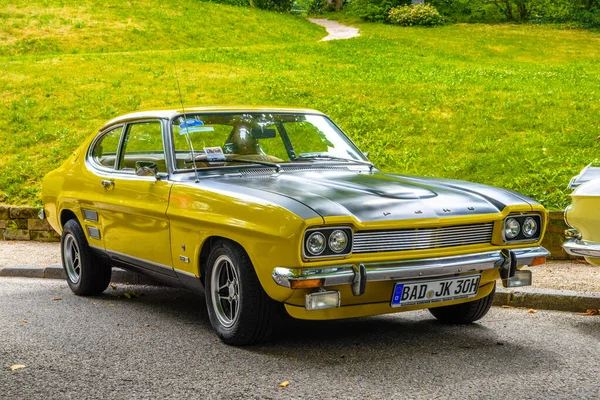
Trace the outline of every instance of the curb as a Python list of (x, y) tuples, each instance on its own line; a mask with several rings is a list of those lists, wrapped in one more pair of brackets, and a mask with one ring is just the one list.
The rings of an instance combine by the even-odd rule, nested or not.
[(507, 305), (513, 307), (520, 307), (560, 311), (579, 312), (583, 313), (590, 309), (600, 309), (600, 293), (583, 293), (575, 291), (567, 290), (539, 289), (535, 288), (521, 289), (509, 289), (497, 287), (493, 305), (498, 306)]
[[(510, 289), (497, 286), (493, 306), (507, 306), (583, 313), (590, 309), (600, 309), (600, 293), (583, 293), (575, 291), (530, 288)], [(60, 279), (66, 279), (66, 275), (61, 265), (53, 265), (46, 267), (27, 265), (21, 266), (11, 266), (0, 268), (0, 277), (14, 277)], [(111, 282), (126, 284), (163, 285), (140, 274), (118, 268), (113, 268)]]
[[(36, 278), (59, 279), (66, 279), (66, 273), (61, 265), (53, 265), (45, 267), (41, 267), (28, 265), (24, 265), (20, 266), (11, 266), (0, 268), (0, 277), (13, 277)], [(162, 285), (162, 284), (139, 274), (118, 268), (113, 268), (112, 271), (111, 282), (116, 283), (131, 284), (154, 285)]]

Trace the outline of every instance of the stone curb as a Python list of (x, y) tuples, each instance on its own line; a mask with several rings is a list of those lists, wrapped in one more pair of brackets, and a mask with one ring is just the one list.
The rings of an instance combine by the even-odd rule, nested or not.
[[(573, 312), (584, 312), (589, 309), (600, 309), (600, 293), (582, 293), (577, 291), (527, 288), (509, 289), (501, 287), (497, 287), (493, 306), (507, 306)], [(15, 277), (61, 279), (66, 279), (65, 273), (61, 265), (53, 265), (46, 267), (40, 267), (28, 265), (12, 266), (0, 268), (0, 277)], [(117, 268), (113, 268), (111, 283), (157, 285), (161, 284), (146, 277), (132, 272)]]
[(511, 289), (497, 287), (493, 305), (498, 306), (508, 305), (514, 307), (523, 307), (527, 308), (574, 312), (585, 312), (589, 309), (600, 309), (600, 293), (584, 293), (568, 290), (561, 290), (529, 288)]
[[(28, 265), (23, 265), (19, 266), (9, 266), (0, 268), (0, 277), (14, 277), (37, 278), (60, 279), (66, 279), (66, 273), (61, 265), (53, 265), (45, 267), (32, 266)], [(116, 283), (132, 284), (155, 285), (161, 285), (161, 284), (142, 275), (118, 268), (113, 268), (112, 273), (111, 282)]]

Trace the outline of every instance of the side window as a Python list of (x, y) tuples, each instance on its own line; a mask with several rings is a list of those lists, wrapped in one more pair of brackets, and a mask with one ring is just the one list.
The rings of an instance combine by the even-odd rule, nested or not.
[(136, 162), (141, 161), (147, 161), (156, 163), (158, 167), (158, 172), (167, 172), (162, 137), (161, 123), (157, 121), (137, 123), (128, 125), (125, 135), (120, 161), (117, 169), (124, 171), (134, 171)]
[(104, 167), (111, 168), (111, 169), (115, 167), (115, 162), (122, 130), (122, 126), (118, 128), (114, 129), (102, 136), (102, 138), (98, 141), (96, 143), (92, 151), (92, 160), (97, 164)]

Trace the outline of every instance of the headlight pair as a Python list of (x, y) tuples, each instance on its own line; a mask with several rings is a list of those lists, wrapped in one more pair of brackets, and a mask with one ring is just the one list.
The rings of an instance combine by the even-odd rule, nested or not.
[(352, 246), (352, 228), (340, 227), (342, 228), (320, 228), (307, 230), (304, 237), (303, 252), (304, 257), (308, 258), (323, 257), (329, 257), (350, 254)]
[(515, 216), (510, 216), (504, 220), (503, 229), (503, 236), (505, 241), (529, 241), (538, 239), (540, 237), (541, 219), (539, 215), (513, 215)]

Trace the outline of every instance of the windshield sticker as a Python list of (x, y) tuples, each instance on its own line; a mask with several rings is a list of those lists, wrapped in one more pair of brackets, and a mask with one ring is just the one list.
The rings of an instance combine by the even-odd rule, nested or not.
[(214, 128), (209, 126), (204, 126), (204, 123), (201, 121), (193, 119), (188, 119), (180, 124), (180, 130), (179, 134), (184, 135), (189, 133), (200, 132), (210, 132), (214, 131)]
[(204, 150), (206, 157), (207, 161), (224, 161), (227, 159), (226, 158), (221, 147), (205, 147)]

